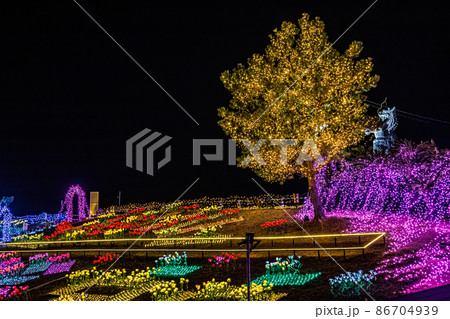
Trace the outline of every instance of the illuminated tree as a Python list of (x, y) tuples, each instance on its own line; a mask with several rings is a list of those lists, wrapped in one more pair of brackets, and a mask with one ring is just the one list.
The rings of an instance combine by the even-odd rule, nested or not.
[[(361, 42), (353, 41), (343, 55), (332, 47), (324, 30), (324, 24), (319, 18), (311, 19), (308, 14), (303, 14), (298, 26), (289, 22), (283, 22), (280, 30), (275, 29), (263, 54), (253, 54), (246, 66), (239, 64), (234, 70), (222, 72), (221, 80), (232, 96), (229, 106), (219, 109), (220, 125), (228, 136), (236, 140), (242, 151), (242, 156), (239, 160), (239, 166), (250, 168), (266, 181), (281, 183), (298, 175), (308, 178), (310, 196), (314, 206), (315, 220), (324, 217), (320, 199), (317, 196), (315, 177), (318, 170), (348, 147), (356, 144), (364, 138), (366, 129), (375, 128), (375, 119), (366, 115), (368, 106), (364, 103), (365, 97), (363, 93), (374, 87), (379, 79), (378, 75), (372, 75), (373, 64), (371, 58), (357, 59), (363, 48)], [(255, 145), (261, 138), (266, 140), (258, 151), (265, 163), (257, 162), (253, 156), (249, 162), (247, 156), (251, 154), (248, 149), (249, 143)], [(288, 143), (273, 145), (267, 140), (289, 139)]]

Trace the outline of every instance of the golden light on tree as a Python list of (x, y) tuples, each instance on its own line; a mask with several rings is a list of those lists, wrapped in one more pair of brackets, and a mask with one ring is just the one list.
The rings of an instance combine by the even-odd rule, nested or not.
[[(366, 115), (367, 107), (363, 93), (376, 86), (379, 76), (371, 74), (373, 67), (372, 58), (358, 59), (363, 47), (361, 42), (353, 41), (343, 54), (332, 48), (324, 29), (324, 24), (319, 18), (311, 19), (308, 14), (303, 14), (298, 26), (289, 22), (283, 22), (280, 30), (275, 29), (263, 54), (254, 54), (247, 62), (246, 66), (239, 64), (234, 70), (222, 72), (221, 79), (225, 87), (232, 95), (229, 106), (219, 109), (220, 125), (228, 136), (236, 140), (242, 151), (240, 166), (250, 168), (263, 179), (270, 182), (281, 182), (299, 175), (308, 178), (309, 190), (315, 213), (315, 220), (324, 216), (315, 188), (315, 175), (318, 170), (348, 147), (356, 144), (365, 137), (365, 130), (375, 126), (375, 119)], [(262, 165), (254, 160), (242, 162), (250, 153), (242, 140), (248, 140), (255, 145), (260, 139), (293, 139), (297, 144), (281, 146), (266, 141), (258, 151), (266, 165)], [(297, 161), (303, 150), (309, 155), (311, 160), (305, 160), (298, 166)], [(283, 148), (287, 161), (279, 161)], [(305, 146), (305, 142), (312, 141), (315, 148)], [(315, 151), (322, 155), (320, 161)]]

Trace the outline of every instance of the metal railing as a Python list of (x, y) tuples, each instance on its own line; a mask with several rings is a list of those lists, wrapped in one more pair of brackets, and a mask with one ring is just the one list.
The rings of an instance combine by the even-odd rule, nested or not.
[[(18, 242), (2, 244), (22, 255), (50, 252), (55, 253), (81, 253), (85, 256), (91, 253), (111, 253), (128, 252), (131, 259), (131, 253), (145, 253), (146, 258), (151, 253), (164, 253), (182, 250), (188, 252), (201, 253), (203, 259), (206, 253), (219, 253), (224, 251), (237, 252), (244, 252), (245, 249), (237, 248), (232, 244), (242, 241), (245, 237), (218, 237), (202, 238), (186, 237), (182, 238), (143, 238), (82, 240), (60, 241)], [(333, 234), (293, 236), (275, 236), (255, 237), (255, 240), (261, 240), (260, 248), (252, 250), (256, 253), (266, 252), (269, 258), (271, 253), (280, 253), (284, 252), (296, 254), (298, 252), (316, 252), (319, 259), (321, 258), (321, 251), (325, 250), (329, 253), (342, 251), (345, 259), (347, 251), (361, 251), (365, 257), (365, 250), (381, 239), (385, 245), (385, 232), (375, 232), (373, 233)], [(142, 248), (128, 248), (133, 241)], [(357, 245), (343, 240), (359, 240)], [(153, 248), (158, 245), (167, 247)], [(275, 247), (276, 241), (281, 241), (276, 245), (281, 247)], [(75, 248), (79, 245), (85, 248)], [(106, 244), (110, 247), (103, 248)], [(1, 251), (13, 251), (11, 250), (0, 250)], [(117, 245), (122, 243), (122, 247)], [(150, 242), (151, 248), (148, 248)]]

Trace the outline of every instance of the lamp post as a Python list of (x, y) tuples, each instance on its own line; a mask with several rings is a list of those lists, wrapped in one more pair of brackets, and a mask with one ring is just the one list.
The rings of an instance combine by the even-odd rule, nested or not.
[(251, 260), (250, 255), (252, 250), (257, 247), (257, 245), (262, 241), (258, 240), (254, 240), (254, 233), (246, 233), (246, 237), (244, 241), (238, 243), (239, 246), (243, 246), (247, 250), (246, 254), (247, 258), (247, 283), (248, 301), (251, 301)]

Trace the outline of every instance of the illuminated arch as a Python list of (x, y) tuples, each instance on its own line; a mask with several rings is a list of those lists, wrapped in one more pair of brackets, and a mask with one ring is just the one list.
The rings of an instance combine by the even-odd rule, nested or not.
[(72, 185), (66, 194), (65, 200), (61, 210), (62, 212), (66, 206), (67, 212), (66, 220), (71, 222), (73, 219), (73, 199), (75, 195), (78, 195), (78, 221), (82, 220), (89, 216), (89, 211), (85, 195), (85, 193), (82, 188), (78, 185)]

